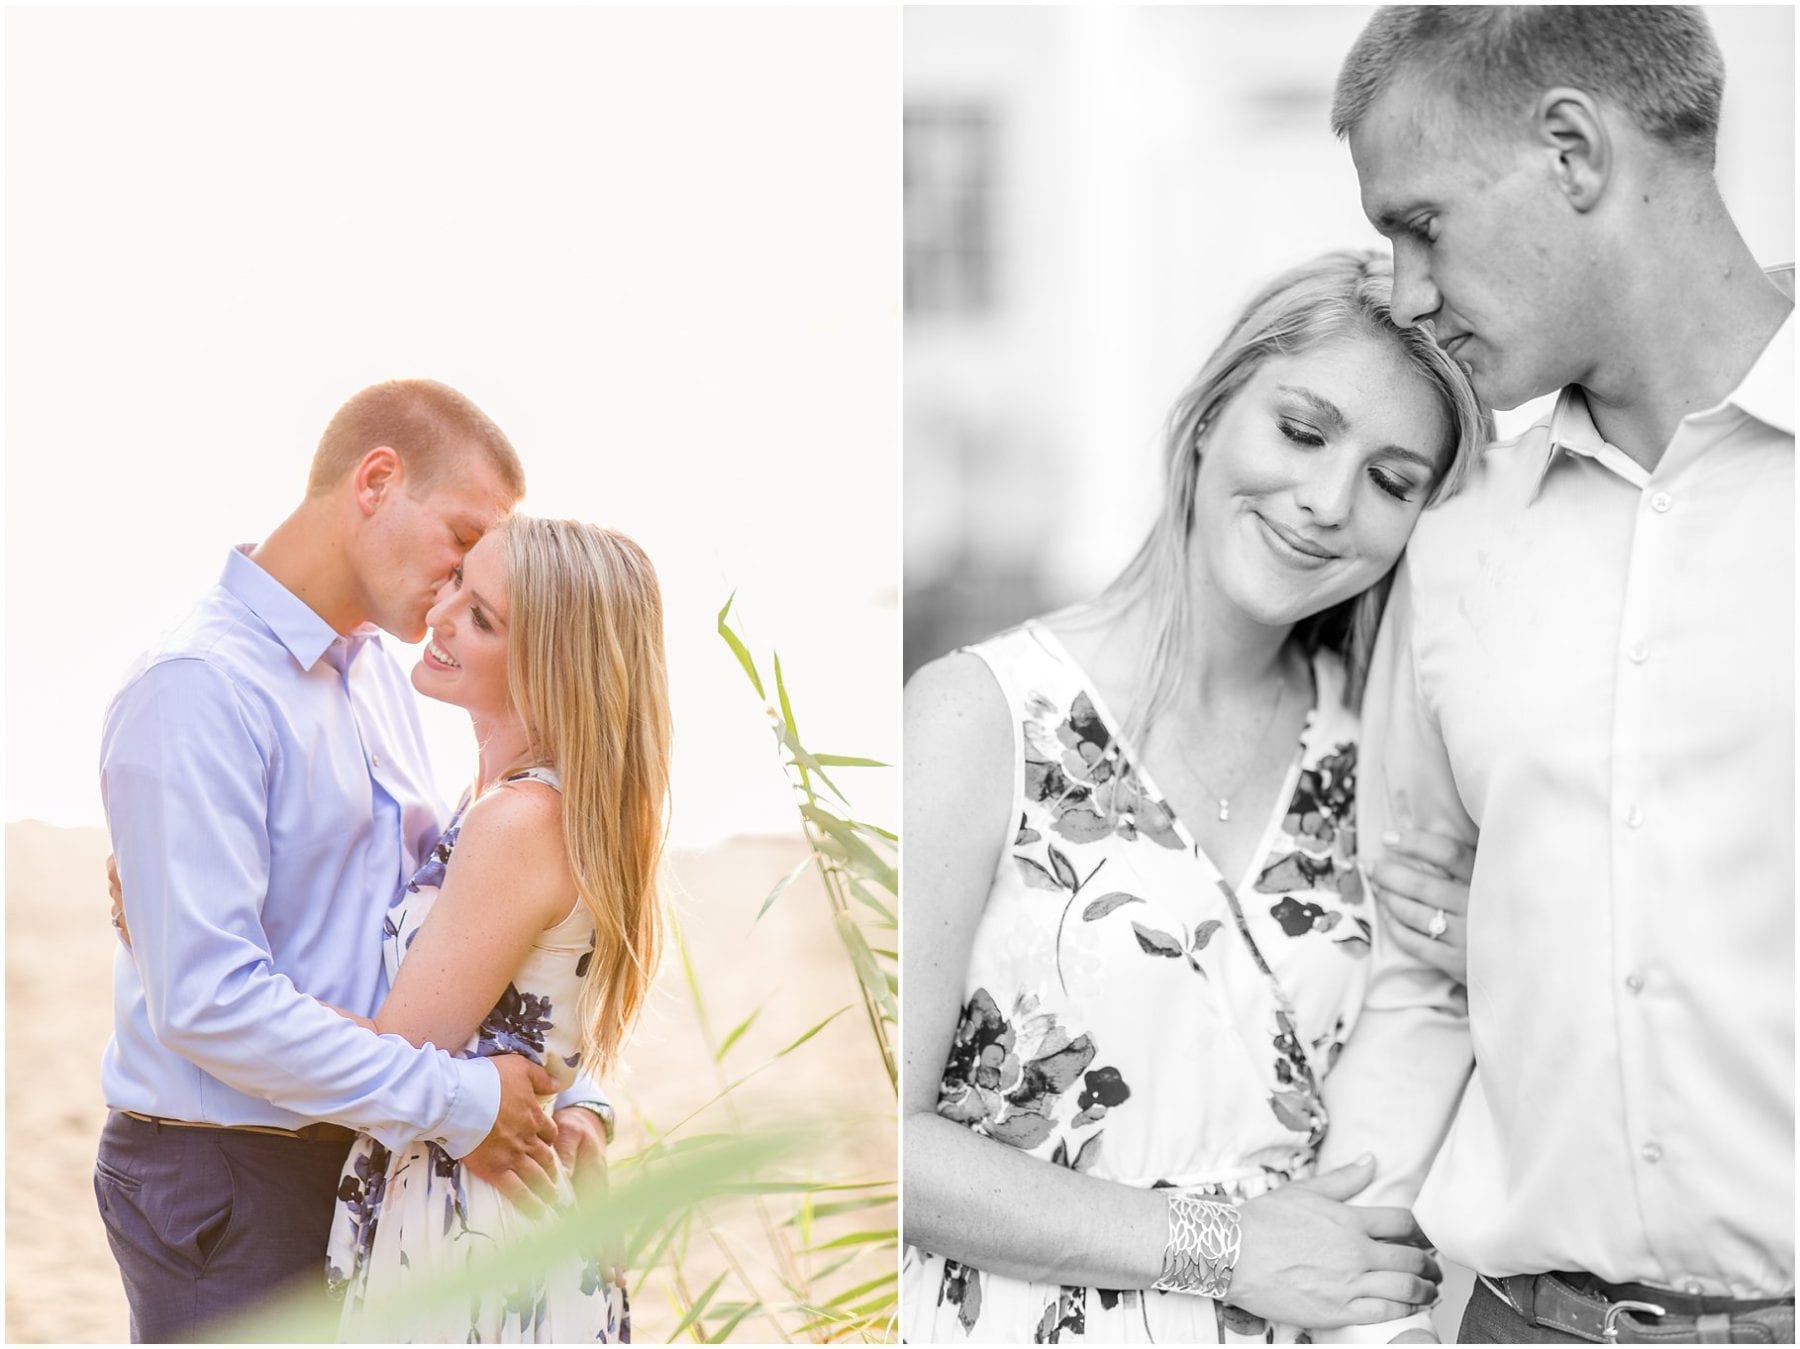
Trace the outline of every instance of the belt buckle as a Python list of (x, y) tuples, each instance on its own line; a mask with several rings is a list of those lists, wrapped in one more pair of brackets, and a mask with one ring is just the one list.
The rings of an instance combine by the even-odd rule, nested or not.
[(1618, 1318), (1626, 1312), (1644, 1312), (1659, 1318), (1667, 1314), (1665, 1308), (1642, 1301), (1622, 1300), (1608, 1303), (1603, 1318), (1601, 1339), (1603, 1343), (1617, 1343), (1619, 1334)]

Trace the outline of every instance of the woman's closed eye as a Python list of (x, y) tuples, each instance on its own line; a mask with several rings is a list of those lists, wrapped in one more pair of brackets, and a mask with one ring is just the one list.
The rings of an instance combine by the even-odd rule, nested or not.
[(1399, 501), (1406, 502), (1412, 499), (1411, 494), (1415, 489), (1416, 485), (1408, 479), (1398, 477), (1376, 465), (1371, 465), (1368, 471), (1370, 478), (1380, 490)]
[(1321, 434), (1310, 427), (1282, 418), (1277, 423), (1282, 434), (1292, 442), (1311, 448), (1321, 448), (1325, 443), (1325, 439)]

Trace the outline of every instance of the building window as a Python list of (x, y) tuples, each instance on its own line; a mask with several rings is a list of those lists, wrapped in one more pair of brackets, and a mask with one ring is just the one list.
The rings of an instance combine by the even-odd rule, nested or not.
[(991, 110), (980, 105), (911, 103), (904, 113), (904, 303), (906, 316), (971, 316), (986, 313), (994, 302), (995, 128)]

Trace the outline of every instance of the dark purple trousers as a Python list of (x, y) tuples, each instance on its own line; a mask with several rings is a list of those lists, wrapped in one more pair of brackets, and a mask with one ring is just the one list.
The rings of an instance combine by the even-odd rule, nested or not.
[(167, 1126), (142, 1121), (111, 1111), (101, 1137), (94, 1178), (97, 1202), (130, 1304), (132, 1342), (196, 1342), (214, 1338), (224, 1329), (215, 1323), (302, 1288), (324, 1302), (326, 1245), (347, 1142), (317, 1142), (241, 1131)]

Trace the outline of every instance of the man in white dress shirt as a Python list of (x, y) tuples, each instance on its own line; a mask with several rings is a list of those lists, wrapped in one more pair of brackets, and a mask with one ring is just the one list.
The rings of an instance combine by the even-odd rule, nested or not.
[(1469, 898), (1467, 984), (1400, 951), (1383, 955), (1365, 1018), (1331, 1078), (1332, 1129), (1321, 1168), (1371, 1149), (1382, 1171), (1362, 1202), (1408, 1203), (1442, 1252), (1480, 1275), (1459, 1338), (1466, 1342), (1791, 1342), (1793, 1335), (1794, 566), (1792, 269), (1765, 274), (1734, 227), (1712, 174), (1724, 66), (1702, 15), (1692, 8), (1394, 7), (1377, 12), (1344, 63), (1332, 116), (1356, 163), (1366, 215), (1393, 244), (1395, 318), (1428, 325), (1492, 407), (1562, 391), (1548, 419), (1491, 450), (1462, 495), (1423, 517), (1397, 579), (1368, 692), (1360, 800), (1365, 857), (1400, 823), (1448, 832), (1477, 847)]

